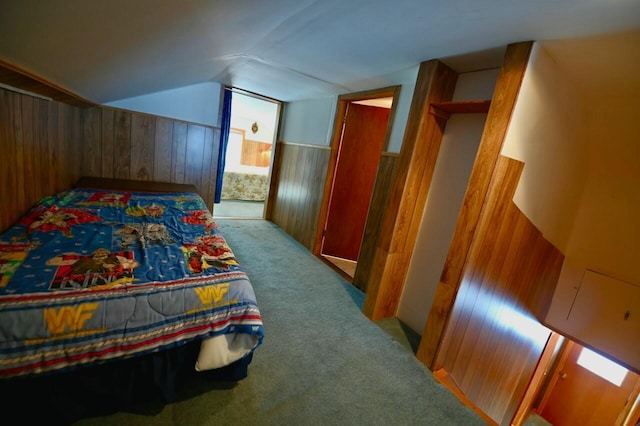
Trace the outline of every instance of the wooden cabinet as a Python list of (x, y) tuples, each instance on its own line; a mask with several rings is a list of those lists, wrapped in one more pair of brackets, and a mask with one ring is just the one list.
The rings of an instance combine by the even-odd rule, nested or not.
[(586, 270), (575, 297), (573, 303), (569, 309), (566, 323), (569, 333), (586, 344), (611, 356), (628, 365), (640, 369), (640, 287), (590, 270)]

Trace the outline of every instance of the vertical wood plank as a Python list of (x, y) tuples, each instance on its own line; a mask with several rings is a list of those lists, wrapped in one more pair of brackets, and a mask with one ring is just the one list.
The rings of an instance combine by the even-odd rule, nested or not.
[[(317, 164), (318, 158), (317, 154), (320, 150), (303, 147), (299, 147), (298, 154), (298, 161), (306, 167), (296, 167), (296, 175), (295, 180), (298, 184), (294, 186), (295, 190), (292, 202), (293, 211), (303, 213), (294, 215), (294, 227), (296, 235), (305, 247), (313, 247), (314, 242), (312, 233), (308, 232), (310, 229), (308, 221), (310, 217), (318, 217), (312, 209), (314, 202), (312, 194), (314, 183), (311, 179), (315, 174), (315, 164)], [(316, 187), (315, 193), (320, 193)]]
[(301, 194), (301, 190), (300, 186), (296, 184), (300, 180), (302, 175), (301, 170), (307, 166), (305, 152), (304, 153), (306, 147), (296, 146), (293, 155), (295, 163), (294, 167), (291, 168), (290, 182), (288, 196), (288, 213), (290, 228), (294, 237), (304, 245), (305, 241), (300, 233), (300, 229), (298, 225), (300, 217), (295, 213), (299, 211), (302, 204), (300, 198)]
[(307, 207), (305, 214), (305, 222), (301, 231), (305, 234), (308, 242), (305, 246), (311, 250), (315, 247), (317, 232), (317, 226), (322, 205), (323, 199), (323, 191), (331, 153), (330, 149), (313, 149), (311, 152), (312, 155), (309, 164), (311, 164), (309, 176), (309, 190), (306, 191), (306, 197), (305, 204)]
[(131, 137), (131, 113), (121, 110), (117, 110), (114, 114), (114, 161), (113, 166), (114, 178), (119, 179), (130, 179)]
[(58, 135), (57, 131), (58, 121), (58, 105), (54, 102), (47, 102), (47, 109), (48, 123), (47, 127), (48, 155), (46, 159), (47, 169), (47, 179), (49, 186), (47, 194), (50, 195), (58, 192), (58, 176), (57, 169), (59, 168), (58, 155)]
[(25, 196), (25, 174), (23, 133), (22, 114), (22, 103), (23, 97), (16, 95), (13, 96), (14, 104), (14, 116), (13, 126), (15, 155), (15, 162), (18, 173), (16, 197), (15, 199), (18, 212), (19, 211), (24, 212), (28, 207)]
[(55, 148), (57, 155), (57, 163), (58, 167), (56, 167), (57, 183), (57, 191), (60, 191), (65, 188), (66, 183), (65, 174), (65, 169), (67, 166), (68, 153), (66, 148), (68, 143), (67, 132), (69, 127), (68, 112), (69, 108), (67, 108), (65, 104), (58, 104), (57, 106), (58, 116), (56, 130)]
[(129, 179), (146, 181), (152, 179), (154, 171), (154, 166), (153, 162), (155, 150), (154, 144), (155, 130), (155, 118), (150, 115), (133, 113), (131, 123), (131, 139), (130, 160), (131, 162)]
[(102, 176), (102, 112), (98, 107), (84, 110), (84, 130), (81, 154), (81, 174), (85, 176)]
[(285, 183), (283, 215), (286, 225), (287, 232), (295, 239), (300, 241), (299, 237), (296, 232), (295, 225), (295, 216), (292, 214), (296, 211), (294, 206), (296, 193), (295, 182), (297, 175), (297, 170), (298, 166), (304, 167), (304, 164), (300, 164), (299, 159), (300, 147), (296, 145), (292, 145), (286, 150), (284, 159), (287, 164), (284, 183)]
[(70, 155), (68, 147), (70, 143), (70, 125), (71, 127), (70, 114), (71, 108), (64, 104), (58, 104), (58, 111), (59, 109), (57, 128), (57, 138), (56, 142), (58, 155), (58, 164), (60, 165), (57, 169), (57, 180), (60, 190), (66, 187), (67, 182), (66, 177), (66, 170), (69, 166), (69, 155)]
[(109, 178), (114, 178), (114, 110), (107, 108), (101, 108), (102, 112), (101, 141), (102, 139), (101, 150), (101, 163), (102, 177)]
[(51, 194), (50, 183), (48, 180), (48, 171), (53, 165), (47, 161), (50, 155), (49, 150), (48, 135), (49, 137), (48, 126), (49, 117), (48, 110), (48, 101), (41, 99), (36, 99), (37, 106), (34, 110), (34, 123), (36, 123), (35, 132), (37, 132), (36, 138), (37, 144), (37, 179), (40, 184), (40, 188), (38, 194), (39, 199), (45, 194)]
[(320, 206), (322, 202), (324, 180), (328, 164), (330, 152), (329, 148), (324, 146), (304, 146), (279, 142), (274, 167), (277, 171), (271, 178), (277, 180), (274, 184), (277, 189), (272, 196), (270, 219), (280, 227), (293, 238), (308, 249), (312, 250), (315, 243), (316, 227), (320, 212)]
[(33, 205), (37, 200), (37, 195), (40, 189), (39, 184), (36, 179), (36, 166), (37, 153), (34, 139), (34, 125), (33, 120), (34, 110), (34, 97), (26, 96), (22, 98), (21, 106), (22, 126), (23, 165), (23, 174), (22, 178), (25, 182), (25, 195), (23, 208), (25, 211)]
[(82, 152), (83, 146), (82, 142), (83, 136), (83, 126), (82, 109), (73, 107), (71, 110), (72, 117), (73, 117), (71, 126), (72, 140), (70, 148), (72, 154), (70, 158), (71, 160), (71, 167), (69, 167), (70, 172), (66, 187), (71, 188), (81, 176), (81, 170)]
[(200, 183), (201, 185), (202, 163), (204, 153), (205, 131), (204, 127), (198, 125), (190, 124), (187, 130), (187, 147), (185, 173), (185, 183), (196, 185), (201, 192)]
[(64, 151), (62, 159), (63, 160), (63, 164), (61, 176), (62, 180), (62, 186), (67, 189), (72, 183), (73, 168), (77, 166), (74, 163), (75, 154), (74, 150), (75, 134), (75, 130), (73, 127), (75, 122), (74, 115), (74, 109), (68, 105), (64, 105), (65, 112), (64, 135), (64, 140), (61, 141)]
[(288, 211), (289, 207), (288, 202), (291, 183), (291, 168), (295, 163), (295, 159), (292, 154), (296, 147), (288, 144), (283, 144), (282, 148), (282, 162), (281, 177), (278, 190), (278, 201), (276, 210), (278, 214), (278, 222), (276, 222), (283, 230), (287, 228)]
[[(16, 170), (14, 161), (15, 157), (15, 153), (13, 137), (13, 101), (11, 92), (0, 89), (0, 193), (0, 202), (3, 207), (15, 205)], [(7, 229), (16, 219), (15, 214), (8, 209), (2, 208), (3, 213), (0, 217), (0, 230)]]
[[(311, 222), (314, 218), (317, 220), (317, 200), (311, 195), (320, 193), (321, 189), (315, 184), (321, 180), (317, 180), (318, 172), (317, 167), (310, 167), (306, 173), (301, 169), (302, 176), (299, 177), (300, 189), (296, 197), (297, 201), (296, 210), (303, 213), (298, 215), (296, 224), (297, 232), (301, 239), (305, 247), (313, 247), (315, 242), (314, 233), (310, 232), (315, 226), (315, 220)], [(305, 153), (304, 164), (314, 165), (318, 164), (321, 150), (315, 149)]]
[(169, 119), (159, 117), (156, 119), (154, 160), (153, 180), (163, 182), (171, 182), (172, 137), (173, 129), (173, 121)]
[(33, 195), (29, 202), (30, 206), (39, 201), (43, 192), (42, 166), (41, 161), (43, 152), (41, 142), (40, 103), (41, 99), (36, 98), (32, 98), (31, 115), (30, 119), (31, 147), (31, 163), (33, 167), (31, 177)]
[(380, 231), (381, 223), (386, 206), (391, 186), (392, 178), (397, 159), (395, 155), (383, 155), (380, 162), (372, 195), (371, 204), (365, 228), (364, 235), (356, 269), (353, 279), (353, 285), (360, 289), (366, 294), (369, 280), (369, 275), (375, 256), (375, 252)]
[(293, 231), (293, 235), (306, 246), (299, 224), (301, 220), (300, 216), (296, 214), (291, 215), (291, 212), (296, 212), (300, 211), (304, 204), (302, 189), (297, 183), (303, 180), (305, 166), (309, 163), (306, 162), (308, 156), (305, 147), (297, 146), (295, 154), (295, 166), (292, 170), (292, 172), (289, 200), (290, 217), (291, 221), (291, 228)]
[(185, 183), (186, 152), (187, 142), (187, 124), (183, 122), (175, 122), (173, 128), (173, 138), (172, 169), (172, 182), (181, 183)]

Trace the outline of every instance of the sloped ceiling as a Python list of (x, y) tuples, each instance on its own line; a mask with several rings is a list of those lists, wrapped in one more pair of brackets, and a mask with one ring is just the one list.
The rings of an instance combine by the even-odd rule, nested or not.
[(555, 40), (540, 42), (545, 49), (583, 91), (588, 96), (594, 97), (611, 96), (633, 96), (640, 97), (640, 29), (607, 35), (602, 35), (569, 39)]
[[(640, 28), (640, 1), (634, 0), (313, 0), (120, 0), (97, 1), (77, 0), (3, 0), (0, 12), (0, 59), (43, 78), (91, 101), (101, 103), (209, 81), (233, 86), (284, 101), (296, 100), (349, 92), (356, 82), (375, 78), (415, 66), (424, 60), (449, 57), (496, 48), (514, 42), (530, 40), (561, 40), (598, 36)], [(572, 51), (571, 45), (556, 48), (558, 59)]]

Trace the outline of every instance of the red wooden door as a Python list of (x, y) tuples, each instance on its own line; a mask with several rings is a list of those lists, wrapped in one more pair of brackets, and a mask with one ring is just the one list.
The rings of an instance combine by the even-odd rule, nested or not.
[(550, 383), (550, 389), (545, 397), (545, 401), (540, 411), (540, 415), (555, 426), (572, 426), (576, 425), (587, 426), (591, 425), (595, 426), (614, 425), (623, 411), (628, 398), (633, 392), (639, 376), (629, 370), (619, 387), (579, 365), (577, 361), (583, 347), (576, 343), (570, 342), (565, 351), (554, 373), (555, 383)]
[(350, 103), (347, 108), (347, 114), (337, 160), (324, 235), (322, 250), (323, 254), (357, 261), (375, 179), (383, 146), (390, 109)]

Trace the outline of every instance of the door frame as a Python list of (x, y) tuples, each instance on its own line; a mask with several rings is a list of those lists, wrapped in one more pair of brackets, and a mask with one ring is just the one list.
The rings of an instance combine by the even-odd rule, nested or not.
[[(273, 98), (250, 91), (233, 86), (224, 86), (220, 93), (221, 105), (225, 90), (229, 90), (233, 93), (250, 97), (275, 104), (277, 105), (277, 112), (274, 127), (274, 133), (272, 143), (272, 150), (269, 162), (269, 169), (267, 177), (267, 181), (266, 196), (264, 202), (261, 219), (268, 220), (270, 219), (273, 206), (273, 194), (275, 194), (275, 188), (276, 184), (274, 178), (274, 171), (277, 146), (280, 139), (281, 128), (283, 120), (283, 102), (277, 99)], [(219, 123), (222, 119), (222, 106), (219, 112)]]
[(337, 101), (336, 112), (334, 118), (334, 128), (330, 148), (331, 150), (327, 170), (322, 201), (318, 218), (315, 241), (313, 249), (313, 254), (318, 258), (322, 259), (321, 251), (322, 247), (323, 234), (329, 211), (329, 205), (337, 163), (338, 155), (342, 139), (342, 132), (345, 122), (347, 107), (349, 103), (359, 101), (389, 97), (393, 98), (383, 144), (382, 153), (387, 150), (395, 116), (401, 85), (395, 85), (382, 88), (340, 95)]

